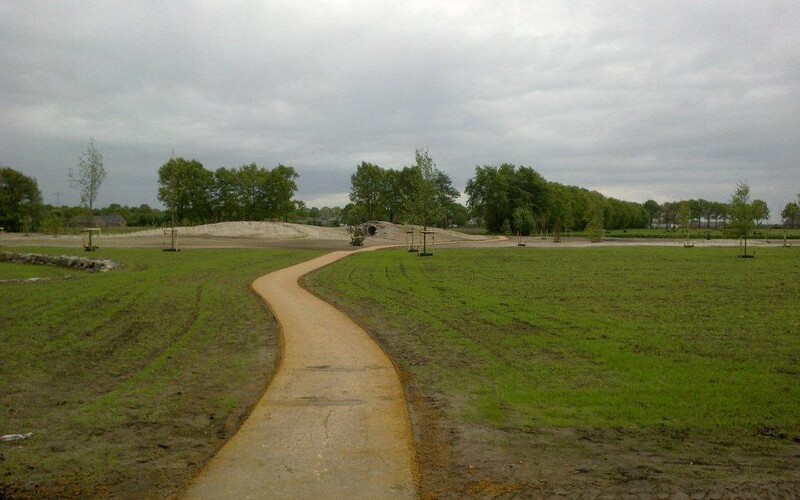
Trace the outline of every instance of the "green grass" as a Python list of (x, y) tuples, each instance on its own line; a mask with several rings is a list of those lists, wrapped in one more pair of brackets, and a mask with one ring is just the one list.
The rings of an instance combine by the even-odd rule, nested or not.
[(487, 235), (488, 231), (485, 227), (471, 226), (464, 226), (456, 228), (452, 228), (453, 231), (473, 235)]
[(68, 276), (74, 276), (78, 271), (51, 266), (39, 266), (5, 262), (0, 262), (0, 281), (9, 280), (25, 280), (33, 278), (47, 278), (51, 279), (62, 278)]
[(787, 437), (800, 436), (800, 255), (796, 248), (759, 249), (756, 260), (737, 259), (735, 249), (596, 248), (537, 250), (502, 249), (480, 250), (440, 250), (433, 259), (420, 259), (395, 250), (354, 255), (309, 277), (311, 288), (359, 315), (393, 353), (400, 353), (400, 363), (429, 394), (444, 393), (455, 403), (450, 410), (454, 419), (508, 429), (531, 429), (549, 427), (615, 429), (696, 435), (724, 441), (758, 439), (765, 434)]
[[(0, 284), (0, 434), (32, 432), (34, 437), (17, 445), (0, 447), (0, 494), (12, 492), (48, 496), (169, 496), (182, 486), (233, 432), (265, 388), (279, 355), (276, 324), (260, 300), (250, 291), (249, 285), (258, 275), (314, 257), (318, 252), (287, 250), (194, 250), (171, 254), (156, 250), (102, 249), (91, 256), (124, 263), (123, 270), (96, 274), (71, 270), (72, 280)], [(22, 249), (39, 253), (74, 254), (74, 249)], [(41, 275), (53, 268), (30, 266), (27, 271), (12, 273)], [(10, 272), (4, 263), (0, 276)]]
[[(681, 229), (620, 229), (616, 230), (606, 230), (605, 236), (612, 238), (639, 238), (662, 239), (682, 239), (686, 237), (685, 231)], [(729, 231), (718, 229), (695, 228), (690, 230), (690, 238), (695, 240), (706, 239), (739, 239)], [(783, 240), (784, 230), (780, 228), (771, 228), (761, 227), (754, 230), (750, 237), (753, 239), (766, 239), (778, 241)], [(789, 229), (787, 232), (787, 239), (800, 239), (800, 230), (796, 229)], [(564, 236), (587, 237), (584, 232), (576, 231), (573, 232), (567, 231), (563, 233)]]

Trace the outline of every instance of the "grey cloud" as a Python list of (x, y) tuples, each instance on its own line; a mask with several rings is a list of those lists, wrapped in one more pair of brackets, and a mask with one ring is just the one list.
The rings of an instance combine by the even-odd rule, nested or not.
[(311, 4), (266, 2), (0, 2), (0, 160), (38, 178), (45, 194), (68, 190), (63, 165), (74, 163), (92, 135), (105, 156), (109, 176), (100, 196), (108, 201), (155, 204), (156, 170), (172, 153), (197, 158), (211, 169), (254, 161), (265, 166), (292, 164), (300, 173), (301, 197), (321, 199), (349, 191), (349, 176), (361, 159), (394, 168), (412, 163), (414, 147), (427, 146), (437, 163), (462, 188), (478, 164), (509, 162), (533, 166), (550, 180), (623, 194), (633, 199), (691, 196), (726, 199), (738, 179), (750, 179), (755, 196), (768, 200), (774, 214), (800, 189), (798, 162), (800, 127), (800, 6), (792, 1), (502, 2), (396, 2), (337, 1)]

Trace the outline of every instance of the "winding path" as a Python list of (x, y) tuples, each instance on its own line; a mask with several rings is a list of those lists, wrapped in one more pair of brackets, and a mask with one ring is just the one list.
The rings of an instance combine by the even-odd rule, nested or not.
[(284, 348), (282, 364), (268, 389), (241, 428), (211, 461), (186, 492), (186, 498), (415, 498), (416, 467), (409, 417), (400, 381), (392, 363), (366, 332), (338, 310), (300, 287), (298, 281), (303, 275), (345, 257), (353, 252), (339, 251), (261, 277), (253, 283), (253, 288), (270, 306), (282, 327)]

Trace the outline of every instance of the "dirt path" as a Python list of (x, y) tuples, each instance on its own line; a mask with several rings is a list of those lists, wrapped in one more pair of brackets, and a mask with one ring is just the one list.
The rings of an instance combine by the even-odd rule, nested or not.
[(186, 492), (186, 498), (411, 498), (416, 497), (415, 480), (417, 476), (409, 417), (400, 380), (390, 360), (362, 329), (335, 308), (301, 288), (297, 282), (301, 276), (344, 257), (352, 252), (339, 251), (262, 277), (253, 283), (254, 290), (269, 304), (282, 327), (284, 342), (283, 363), (268, 389), (239, 431), (219, 452)]

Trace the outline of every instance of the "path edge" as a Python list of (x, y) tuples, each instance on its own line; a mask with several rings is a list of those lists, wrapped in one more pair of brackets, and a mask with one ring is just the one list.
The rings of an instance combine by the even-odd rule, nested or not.
[(302, 275), (298, 279), (297, 284), (305, 291), (334, 308), (355, 324), (368, 335), (370, 339), (379, 349), (390, 362), (399, 381), (404, 398), (407, 420), (407, 430), (413, 451), (412, 475), (417, 498), (421, 498), (421, 474), (419, 469), (420, 455), (414, 438), (415, 434), (412, 419), (414, 413), (409, 396), (407, 385), (405, 382), (408, 378), (392, 357), (386, 351), (370, 330), (361, 321), (309, 288), (306, 283), (306, 278), (310, 275), (335, 264), (340, 261), (357, 253), (371, 251), (376, 251), (394, 249), (404, 247), (404, 245), (387, 245), (383, 246), (369, 247), (353, 251), (343, 257)]

